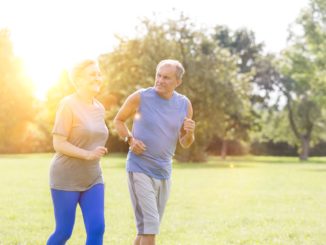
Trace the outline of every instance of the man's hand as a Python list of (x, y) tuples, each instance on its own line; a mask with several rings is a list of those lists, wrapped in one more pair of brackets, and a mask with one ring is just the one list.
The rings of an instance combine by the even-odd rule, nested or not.
[(188, 148), (194, 141), (195, 121), (190, 118), (186, 117), (185, 117), (182, 129), (179, 140), (180, 143), (183, 148)]
[(141, 141), (134, 138), (132, 138), (130, 144), (130, 150), (137, 155), (139, 155), (143, 153), (146, 149), (146, 145)]
[(97, 147), (93, 150), (89, 151), (86, 157), (86, 160), (97, 160), (101, 158), (103, 156), (108, 152), (106, 148), (102, 146), (99, 146)]
[(183, 129), (186, 131), (187, 135), (188, 133), (192, 133), (193, 134), (195, 130), (195, 121), (187, 117), (185, 117), (183, 125)]

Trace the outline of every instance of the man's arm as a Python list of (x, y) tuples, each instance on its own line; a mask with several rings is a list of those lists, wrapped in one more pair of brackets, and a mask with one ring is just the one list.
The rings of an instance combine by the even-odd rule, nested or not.
[(136, 154), (140, 154), (147, 149), (143, 142), (134, 138), (131, 133), (126, 124), (126, 121), (136, 113), (139, 107), (140, 101), (140, 95), (139, 91), (136, 91), (128, 97), (120, 109), (115, 117), (113, 122), (114, 122), (115, 129), (117, 130), (119, 136), (122, 138), (130, 137), (131, 140), (127, 142), (130, 146), (130, 149)]
[(138, 109), (140, 102), (140, 95), (138, 91), (136, 91), (128, 97), (122, 106), (119, 110), (113, 121), (114, 123), (115, 128), (117, 131), (119, 136), (124, 139), (126, 137), (131, 135), (131, 134), (128, 128), (125, 123), (125, 122), (135, 114)]
[(189, 148), (192, 143), (193, 143), (195, 139), (194, 135), (195, 127), (195, 121), (192, 120), (193, 114), (193, 110), (191, 102), (188, 99), (188, 111), (187, 116), (184, 120), (183, 126), (180, 133), (179, 140), (180, 143), (183, 148)]

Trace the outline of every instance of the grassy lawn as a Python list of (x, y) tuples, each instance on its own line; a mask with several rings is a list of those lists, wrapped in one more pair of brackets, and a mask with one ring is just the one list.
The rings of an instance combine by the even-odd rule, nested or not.
[[(296, 158), (251, 157), (231, 158), (224, 162), (212, 157), (209, 162), (204, 164), (174, 164), (172, 191), (161, 227), (161, 232), (157, 240), (157, 245), (222, 245), (226, 244), (257, 245), (279, 244), (284, 245), (319, 245), (326, 244), (326, 158), (312, 158), (308, 163), (299, 163)], [(33, 245), (44, 244), (54, 227), (53, 212), (48, 184), (48, 171), (52, 154), (33, 154), (29, 155), (0, 155), (0, 245)], [(124, 166), (125, 156), (113, 155), (102, 161), (106, 185), (106, 230), (104, 244), (121, 245), (131, 245), (134, 237), (135, 229), (126, 181)], [(84, 245), (85, 235), (81, 214), (78, 207), (75, 228), (68, 244)]]

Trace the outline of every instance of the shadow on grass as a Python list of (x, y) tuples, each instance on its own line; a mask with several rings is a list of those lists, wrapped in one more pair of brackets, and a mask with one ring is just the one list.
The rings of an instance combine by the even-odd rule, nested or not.
[[(247, 156), (228, 156), (226, 160), (222, 160), (219, 156), (210, 156), (207, 162), (193, 163), (189, 162), (185, 163), (179, 162), (177, 160), (173, 160), (173, 167), (181, 169), (196, 169), (203, 168), (207, 169), (230, 168), (255, 168), (262, 164), (283, 165), (281, 164), (287, 165), (291, 164), (299, 166), (310, 165), (321, 166), (326, 164), (326, 157), (310, 157), (308, 161), (300, 161), (298, 157), (288, 157), (266, 156), (253, 156), (249, 155)], [(102, 166), (105, 169), (109, 168), (118, 169), (124, 169), (126, 165), (126, 161), (127, 153), (110, 153), (101, 160)], [(11, 161), (27, 159), (29, 160), (32, 159), (50, 162), (52, 157), (54, 153), (35, 153), (33, 154), (0, 154), (0, 162), (9, 160)], [(326, 171), (326, 169), (320, 169), (316, 168), (316, 172), (321, 171)]]
[(0, 154), (0, 159), (37, 159), (37, 158), (41, 159), (45, 158), (46, 159), (51, 158), (54, 154), (54, 152), (49, 152), (51, 153), (24, 153), (14, 154), (16, 153), (10, 154)]
[(198, 163), (184, 163), (176, 161), (173, 163), (173, 167), (175, 168), (182, 169), (196, 169), (196, 168), (200, 169), (205, 168), (205, 169), (214, 168), (228, 168), (232, 169), (237, 168), (251, 168), (256, 167), (252, 164), (248, 164), (236, 163), (233, 161), (210, 161), (203, 163), (204, 162)]
[[(251, 168), (255, 167), (254, 164), (251, 164), (247, 162), (241, 163), (239, 162), (235, 163), (235, 161), (217, 161), (210, 159), (209, 161), (205, 162), (194, 163), (188, 162), (180, 162), (176, 160), (173, 160), (173, 165), (172, 163), (173, 168), (184, 169), (199, 169), (206, 168), (204, 169), (215, 168), (231, 168), (229, 169), (236, 168)], [(102, 168), (120, 169), (124, 169), (126, 166), (126, 158), (122, 159), (118, 157), (117, 158), (113, 157), (106, 160), (104, 161), (109, 161), (108, 165), (107, 162), (103, 164), (103, 161), (102, 164)]]
[(317, 169), (302, 169), (302, 171), (313, 172), (326, 172), (326, 168), (321, 168)]
[(223, 160), (219, 157), (211, 156), (207, 162), (193, 163), (184, 163), (175, 161), (174, 166), (181, 168), (252, 168), (257, 167), (261, 164), (282, 165), (295, 165), (299, 166), (304, 164), (315, 165), (321, 165), (326, 164), (326, 157), (313, 157), (306, 161), (300, 161), (300, 159), (296, 157), (279, 157), (271, 156), (273, 157), (267, 156), (251, 156), (233, 157), (229, 157), (225, 160)]
[[(173, 161), (173, 168), (184, 169), (216, 169), (221, 168), (225, 169), (242, 168), (255, 168), (262, 164), (287, 165), (291, 164), (299, 166), (302, 164), (312, 164), (310, 165), (319, 164), (326, 164), (326, 158), (317, 158), (315, 157), (308, 160), (310, 161), (301, 161), (295, 157), (289, 157), (251, 156), (233, 157), (229, 157), (225, 160), (222, 160), (220, 157), (210, 156), (207, 162), (200, 162), (196, 163), (188, 162), (180, 162), (176, 160)], [(125, 168), (125, 164), (126, 156), (121, 155), (117, 154), (117, 155), (109, 157), (109, 168), (120, 169)]]
[[(308, 158), (310, 159), (306, 161), (302, 161), (297, 157), (287, 157), (267, 156), (243, 156), (239, 157), (230, 157), (224, 161), (232, 162), (247, 164), (247, 163), (268, 164), (320, 164), (326, 164), (326, 158), (324, 157), (314, 157)], [(215, 161), (219, 162), (223, 162), (223, 160), (219, 159), (218, 157), (214, 156), (215, 157), (211, 157), (211, 159), (215, 159)]]
[(245, 162), (257, 163), (270, 164), (293, 164), (297, 165), (304, 164), (326, 164), (326, 160), (314, 160), (300, 161), (299, 159), (297, 160), (292, 160), (288, 161), (284, 160), (266, 160), (252, 159), (254, 160), (249, 160), (247, 161), (243, 160), (238, 162)]
[(186, 163), (176, 161), (175, 165), (184, 166), (190, 166), (196, 168), (206, 167), (215, 168), (228, 168), (232, 167), (239, 168), (244, 168), (255, 167), (259, 165), (260, 164), (296, 164), (300, 163), (297, 161), (281, 160), (281, 161), (273, 159), (263, 159), (265, 160), (252, 158), (242, 157), (230, 157), (225, 160), (223, 160), (217, 157), (210, 157), (208, 161), (206, 162), (191, 163), (184, 162)]

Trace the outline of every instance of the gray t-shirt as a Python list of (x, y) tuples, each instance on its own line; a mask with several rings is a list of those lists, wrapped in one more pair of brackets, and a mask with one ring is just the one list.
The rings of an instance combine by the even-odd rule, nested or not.
[[(80, 99), (77, 94), (73, 94), (62, 99), (56, 114), (56, 119), (52, 133), (59, 135), (66, 136), (68, 141), (72, 144), (86, 150), (92, 150), (99, 146), (104, 146), (108, 138), (108, 129), (106, 126), (104, 119), (105, 110), (102, 104), (98, 101), (94, 99), (93, 104), (87, 104)], [(90, 161), (68, 156), (58, 152), (53, 157), (50, 169), (50, 187), (54, 189), (69, 191), (84, 191), (99, 183), (104, 183), (99, 160), (94, 160)]]

